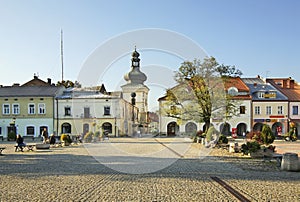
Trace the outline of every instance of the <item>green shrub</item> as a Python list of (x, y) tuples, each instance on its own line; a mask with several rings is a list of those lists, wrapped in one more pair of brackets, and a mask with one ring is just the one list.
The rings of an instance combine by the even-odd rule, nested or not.
[(61, 142), (72, 143), (72, 141), (70, 137), (70, 135), (64, 134), (62, 134), (60, 138)]
[(218, 144), (219, 143), (224, 144), (227, 144), (228, 143), (228, 139), (225, 135), (221, 134), (219, 138)]
[(215, 126), (211, 126), (211, 128), (210, 126), (206, 134), (206, 138), (208, 142), (212, 141), (213, 139), (213, 135), (216, 134), (218, 135), (220, 133), (213, 127)]
[(8, 139), (10, 140), (14, 140), (15, 142), (16, 138), (16, 134), (13, 130), (9, 132), (8, 135)]
[(247, 142), (246, 144), (241, 145), (241, 149), (242, 153), (246, 155), (250, 153), (256, 152), (256, 151), (260, 150), (260, 146), (261, 147), (259, 143), (255, 141), (251, 142)]
[(266, 145), (268, 145), (274, 142), (275, 136), (272, 131), (269, 125), (265, 124), (264, 124), (262, 129), (261, 134), (262, 143)]
[(88, 143), (92, 142), (94, 134), (94, 133), (90, 131), (91, 132), (87, 132), (84, 137), (84, 141)]

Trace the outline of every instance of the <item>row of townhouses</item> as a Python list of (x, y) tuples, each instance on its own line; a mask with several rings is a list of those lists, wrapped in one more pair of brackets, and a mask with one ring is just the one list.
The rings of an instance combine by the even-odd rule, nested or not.
[[(238, 114), (231, 117), (225, 120), (211, 120), (212, 124), (225, 135), (235, 134), (241, 136), (249, 131), (261, 131), (263, 124), (267, 124), (271, 127), (274, 134), (278, 136), (282, 135), (288, 132), (290, 123), (294, 121), (299, 131), (300, 123), (300, 116), (299, 112), (300, 104), (300, 86), (291, 78), (274, 78), (262, 79), (259, 75), (255, 78), (232, 78), (225, 82), (224, 88), (227, 92), (234, 91), (233, 99), (237, 101)], [(206, 127), (204, 123), (198, 123), (193, 120), (186, 121), (179, 124), (175, 118), (165, 116), (164, 109), (167, 100), (165, 96), (158, 99), (160, 108), (159, 125), (161, 133), (169, 135), (188, 134), (200, 130), (204, 131), (205, 127)]]
[[(105, 131), (112, 136), (133, 135), (138, 132), (143, 133), (154, 131), (164, 135), (171, 135), (190, 134), (205, 128), (205, 124), (194, 120), (182, 121), (167, 116), (164, 111), (167, 102), (166, 95), (158, 99), (159, 107), (157, 114), (148, 112), (148, 97), (149, 89), (144, 83), (148, 78), (140, 69), (140, 55), (135, 49), (131, 56), (131, 69), (124, 77), (126, 84), (121, 86), (121, 90), (116, 92), (107, 92), (104, 85), (86, 88), (78, 87), (67, 88), (52, 84), (50, 79), (43, 81), (36, 76), (25, 84), (15, 84), (11, 86), (0, 86), (0, 104), (1, 108), (0, 119), (0, 137), (6, 138), (11, 129), (24, 136), (39, 137), (45, 127), (51, 133), (58, 135), (65, 133), (75, 135), (81, 135), (87, 132)], [(300, 102), (300, 86), (291, 78), (263, 79), (259, 76), (255, 78), (232, 78), (225, 82), (224, 87), (226, 92), (233, 94), (233, 99), (237, 101), (238, 114), (222, 119), (212, 119), (211, 123), (224, 134), (229, 135), (233, 134), (242, 135), (248, 131), (261, 130), (264, 123), (269, 125), (277, 136), (289, 132), (289, 123), (294, 122), (299, 130), (300, 124), (300, 116), (299, 112)]]
[(132, 135), (138, 132), (146, 133), (148, 123), (148, 94), (149, 88), (143, 84), (147, 78), (145, 74), (140, 71), (140, 64), (139, 53), (135, 50), (132, 54), (132, 64), (130, 72), (123, 77), (127, 83), (121, 87), (122, 90), (118, 92), (107, 92), (104, 85), (86, 88), (77, 87), (67, 88), (63, 86), (57, 86), (51, 83), (51, 78), (46, 82), (40, 79), (36, 76), (31, 80), (23, 85), (15, 84), (11, 86), (0, 86), (0, 103), (1, 107), (0, 122), (0, 137), (6, 138), (11, 130), (18, 134), (25, 136), (39, 137), (45, 127), (51, 135), (51, 133), (58, 135), (63, 134), (82, 135), (90, 131), (94, 132), (98, 131), (102, 133), (105, 131), (111, 136)]

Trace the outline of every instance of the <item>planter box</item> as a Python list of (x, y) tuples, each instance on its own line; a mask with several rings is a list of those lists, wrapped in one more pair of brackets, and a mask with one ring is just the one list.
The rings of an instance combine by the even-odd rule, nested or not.
[(36, 144), (36, 149), (49, 149), (50, 148), (50, 144)]
[(256, 151), (258, 152), (250, 152), (250, 157), (253, 158), (263, 158), (265, 154), (264, 155), (264, 151), (262, 149), (260, 150)]

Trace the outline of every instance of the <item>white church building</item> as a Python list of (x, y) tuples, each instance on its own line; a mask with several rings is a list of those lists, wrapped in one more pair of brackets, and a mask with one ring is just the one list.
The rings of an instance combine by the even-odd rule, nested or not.
[(94, 132), (99, 131), (101, 132), (106, 131), (111, 136), (119, 137), (120, 136), (134, 136), (138, 131), (142, 133), (145, 132), (147, 127), (148, 97), (149, 88), (144, 83), (147, 78), (145, 74), (140, 71), (140, 61), (139, 54), (135, 49), (132, 55), (132, 62), (131, 69), (124, 77), (127, 83), (121, 87), (122, 91), (112, 92), (107, 92), (104, 85), (86, 88), (73, 88), (67, 89), (61, 94), (56, 97), (55, 106), (54, 130), (57, 131), (58, 135), (65, 133), (75, 135), (81, 135), (90, 131)]

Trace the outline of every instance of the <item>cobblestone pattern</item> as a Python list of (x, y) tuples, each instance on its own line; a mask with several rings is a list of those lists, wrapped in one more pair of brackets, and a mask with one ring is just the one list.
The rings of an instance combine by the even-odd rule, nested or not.
[[(98, 163), (93, 157), (89, 156), (83, 146), (74, 146), (62, 148), (54, 148), (49, 151), (21, 152), (14, 152), (11, 145), (6, 145), (7, 149), (0, 158), (0, 201), (115, 201), (239, 201), (209, 177), (214, 176), (218, 177), (240, 192), (251, 201), (300, 201), (300, 174), (295, 172), (287, 172), (274, 169), (275, 162), (268, 163), (256, 160), (242, 159), (231, 156), (222, 150), (213, 151), (209, 157), (203, 159), (191, 158), (181, 158), (169, 167), (154, 173), (137, 175), (123, 174), (110, 169)], [(195, 156), (195, 152), (188, 151), (189, 155)], [(197, 145), (194, 149), (199, 149)], [(250, 166), (254, 165), (257, 169)]]

